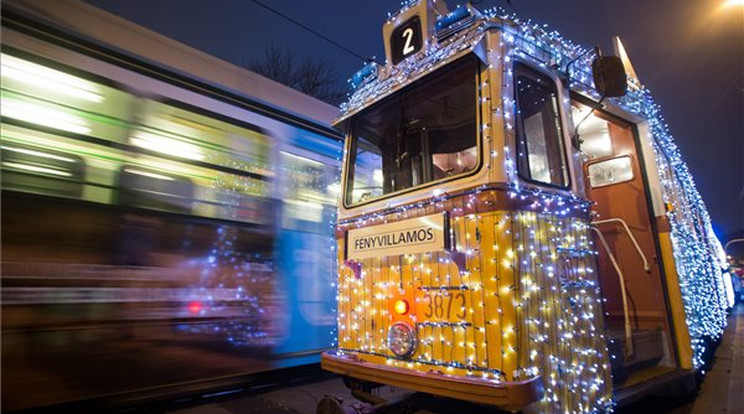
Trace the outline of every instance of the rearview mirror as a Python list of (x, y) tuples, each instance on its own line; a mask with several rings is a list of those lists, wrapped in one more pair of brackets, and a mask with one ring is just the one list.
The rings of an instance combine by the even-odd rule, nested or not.
[(625, 69), (621, 59), (616, 56), (599, 56), (592, 62), (592, 69), (595, 87), (602, 96), (607, 97), (620, 97), (625, 95), (627, 90), (627, 81)]

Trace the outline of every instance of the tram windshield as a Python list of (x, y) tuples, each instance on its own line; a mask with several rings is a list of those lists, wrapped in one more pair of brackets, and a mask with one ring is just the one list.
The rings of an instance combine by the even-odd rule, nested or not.
[(470, 56), (455, 63), (450, 67), (402, 90), (356, 116), (351, 122), (351, 143), (345, 200), (347, 205), (351, 205), (466, 173), (475, 169), (478, 163), (477, 142), (477, 58)]

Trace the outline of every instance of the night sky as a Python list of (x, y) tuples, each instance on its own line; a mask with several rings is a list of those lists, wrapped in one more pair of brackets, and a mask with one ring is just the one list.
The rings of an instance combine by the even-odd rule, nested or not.
[[(513, 10), (505, 1), (483, 0), (476, 7), (482, 10), (498, 6), (517, 12), (519, 16), (547, 24), (575, 42), (587, 46), (599, 44), (605, 52), (612, 52), (611, 36), (620, 35), (641, 81), (652, 91), (689, 166), (711, 214), (714, 228), (720, 238), (744, 227), (744, 6), (723, 7), (728, 0), (568, 0), (555, 1), (512, 0)], [(85, 0), (92, 4), (235, 64), (242, 65), (260, 58), (269, 45), (286, 49), (302, 57), (310, 54), (326, 60), (333, 65), (339, 77), (345, 80), (363, 64), (357, 57), (307, 32), (249, 0)], [(273, 8), (301, 22), (362, 56), (375, 56), (384, 62), (381, 28), (388, 14), (399, 9), (400, 0), (326, 0), (322, 1), (262, 0)], [(449, 0), (450, 10), (458, 3)]]

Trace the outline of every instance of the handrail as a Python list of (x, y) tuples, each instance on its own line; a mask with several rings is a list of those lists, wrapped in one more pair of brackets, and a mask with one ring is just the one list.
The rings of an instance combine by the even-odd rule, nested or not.
[(621, 291), (624, 316), (624, 323), (626, 343), (626, 356), (631, 356), (633, 353), (632, 330), (628, 308), (628, 302), (624, 276), (601, 231), (592, 225), (592, 230), (595, 231), (600, 241), (611, 261), (618, 275)]
[(649, 264), (637, 241), (631, 232), (627, 224), (624, 220), (617, 218), (609, 218), (611, 219), (599, 220), (591, 222), (592, 226), (596, 226), (600, 224), (604, 224), (613, 222), (617, 222), (621, 224), (625, 230), (632, 242), (636, 250), (643, 261), (644, 269), (646, 273), (650, 273), (651, 269)]

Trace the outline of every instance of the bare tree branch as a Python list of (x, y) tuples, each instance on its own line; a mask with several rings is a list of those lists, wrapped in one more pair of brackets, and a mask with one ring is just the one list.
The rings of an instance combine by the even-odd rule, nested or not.
[(298, 64), (297, 57), (293, 53), (275, 46), (270, 46), (265, 50), (263, 59), (251, 62), (247, 67), (255, 72), (321, 100), (334, 105), (340, 104), (346, 97), (345, 89), (336, 72), (328, 62), (320, 58), (304, 57)]

